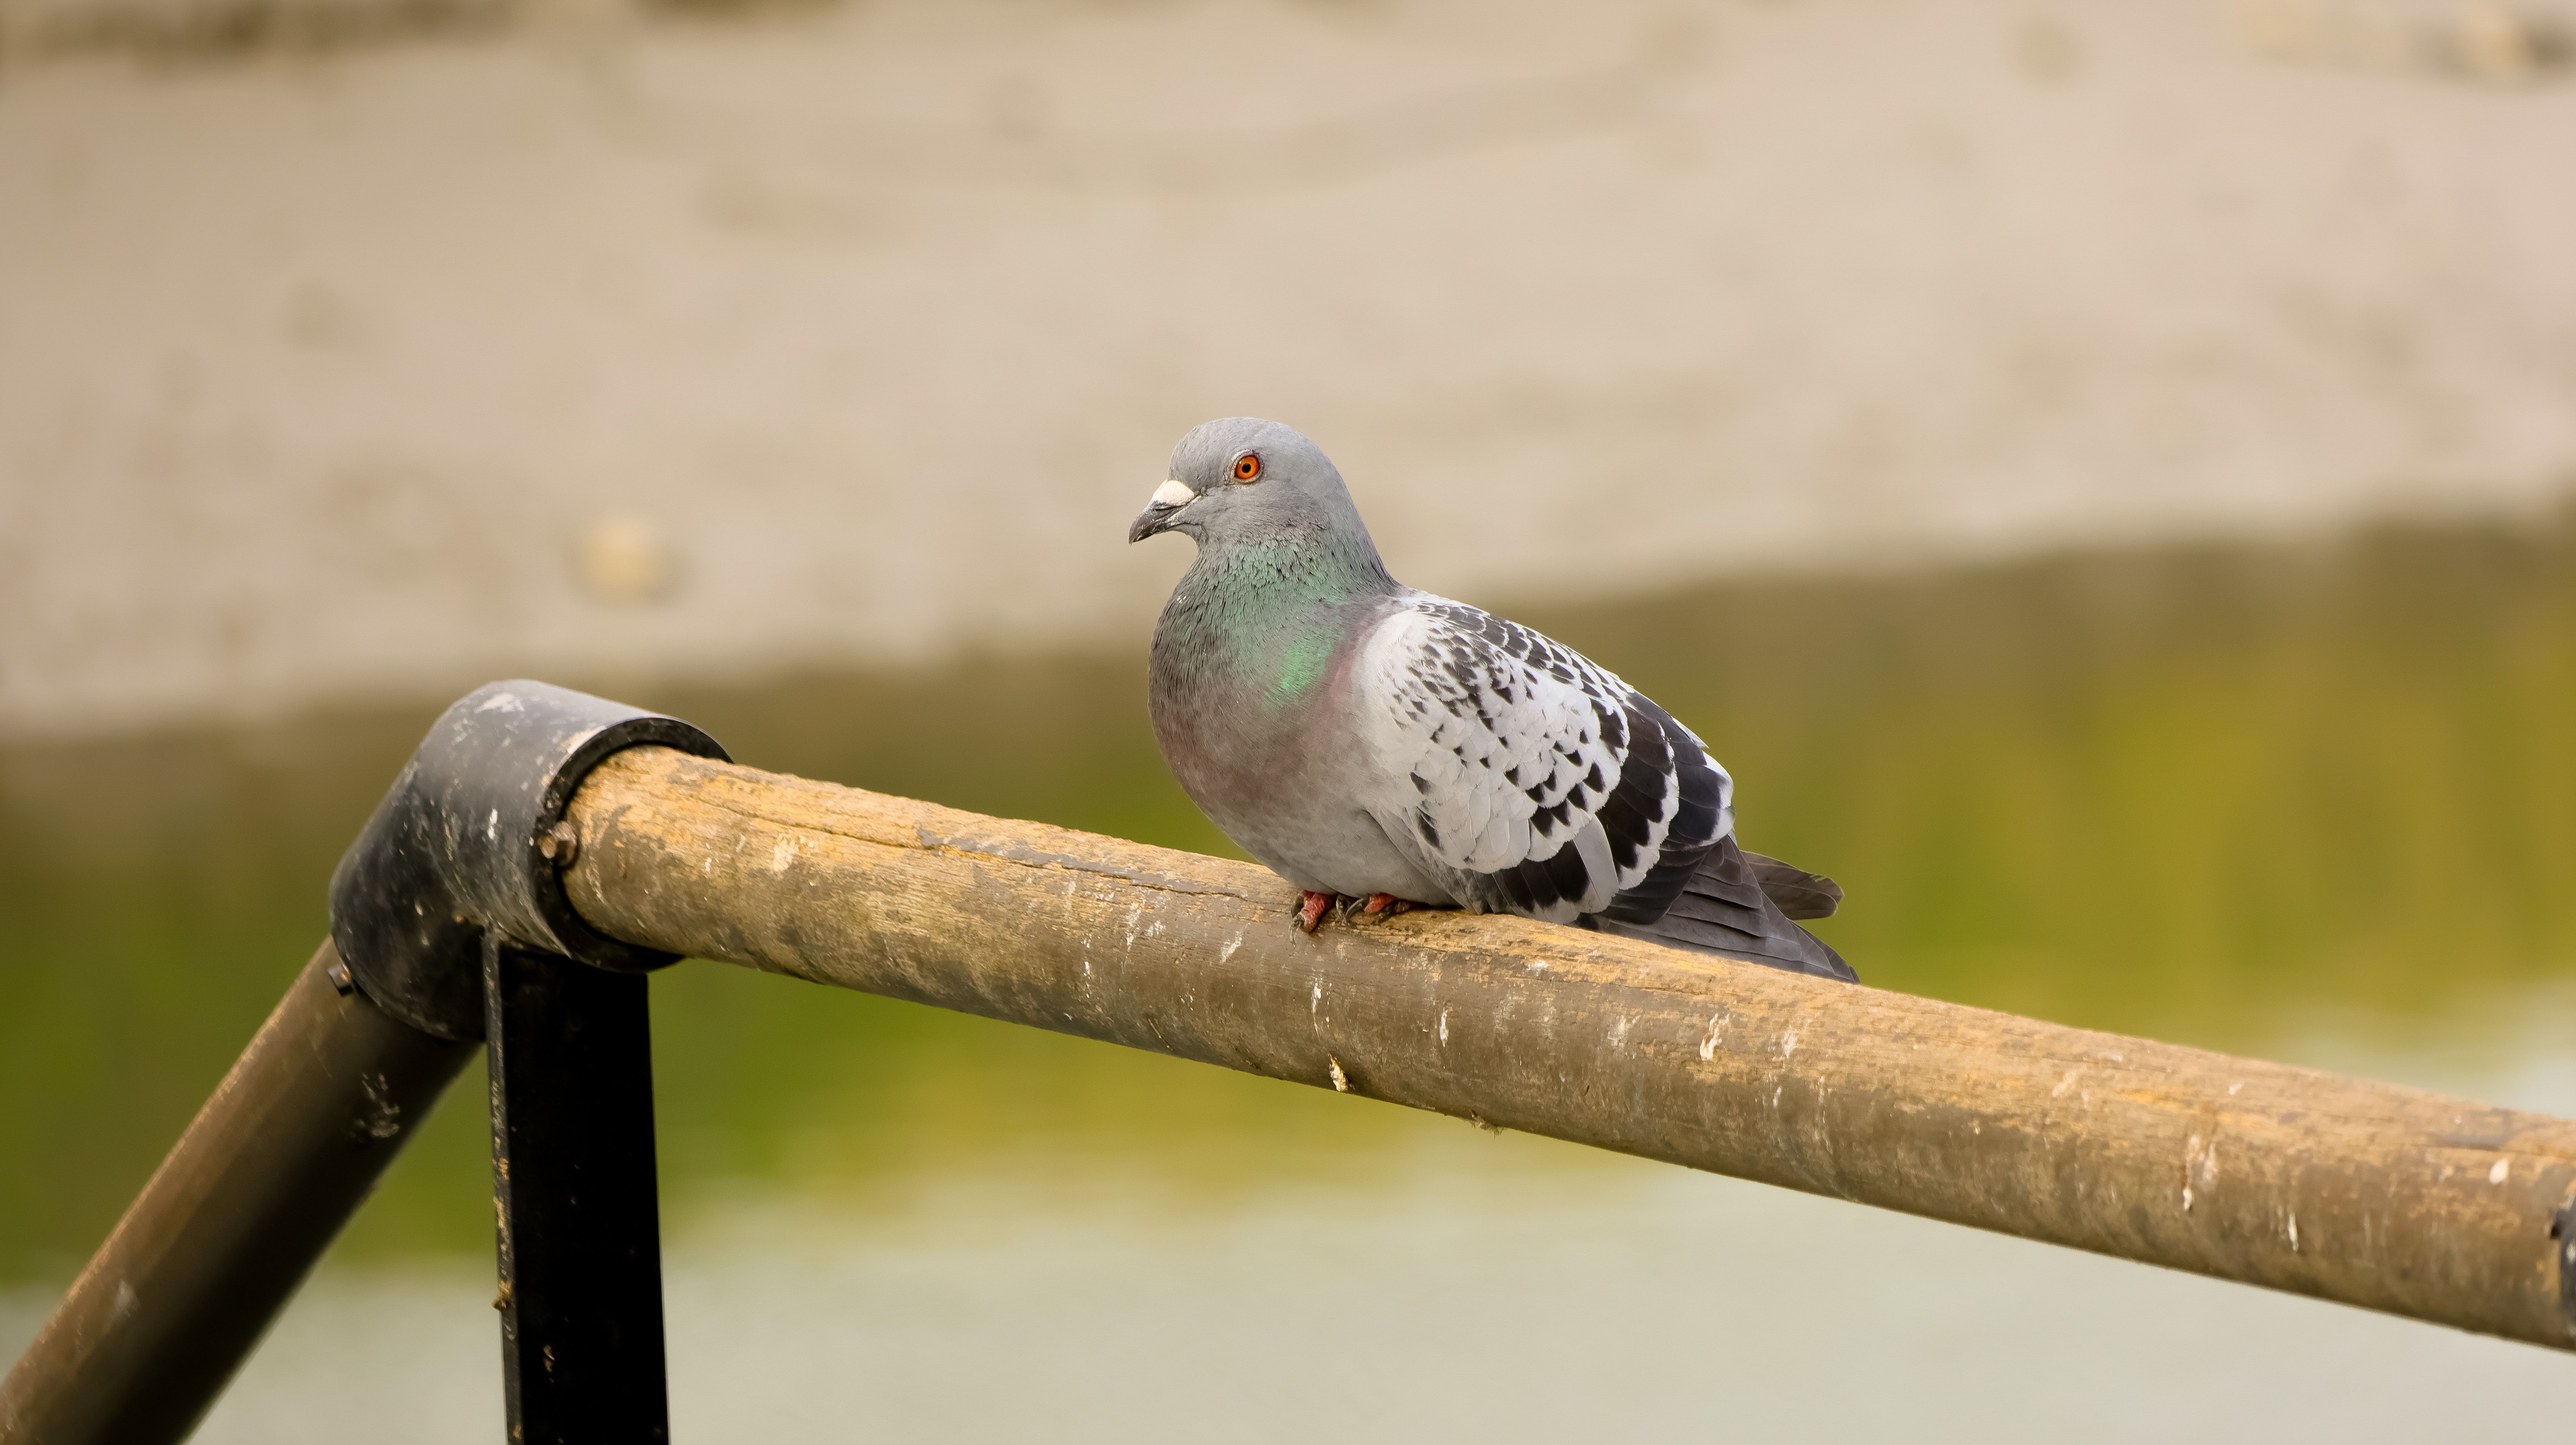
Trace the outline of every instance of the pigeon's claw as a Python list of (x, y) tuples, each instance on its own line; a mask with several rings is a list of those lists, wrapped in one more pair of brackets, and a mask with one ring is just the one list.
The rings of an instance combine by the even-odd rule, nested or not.
[(1338, 901), (1335, 893), (1301, 889), (1301, 903), (1297, 918), (1297, 927), (1302, 931), (1310, 934), (1316, 931), (1324, 914)]
[(1412, 902), (1384, 892), (1369, 895), (1362, 912), (1373, 915), (1383, 912), (1391, 915), (1404, 912), (1419, 906)]

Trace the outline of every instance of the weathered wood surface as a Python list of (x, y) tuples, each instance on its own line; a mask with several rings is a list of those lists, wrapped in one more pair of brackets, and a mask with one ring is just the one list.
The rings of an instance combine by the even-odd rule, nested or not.
[(636, 748), (601, 765), (571, 805), (580, 849), (565, 878), (576, 908), (601, 930), (634, 942), (1333, 1089), (1740, 1177), (2566, 1349), (2576, 1348), (2560, 1222), (2576, 1188), (2576, 1124), (2381, 1083), (2056, 1025), (1508, 918), (1418, 913), (1304, 936), (1290, 925), (1294, 891), (1261, 868)]

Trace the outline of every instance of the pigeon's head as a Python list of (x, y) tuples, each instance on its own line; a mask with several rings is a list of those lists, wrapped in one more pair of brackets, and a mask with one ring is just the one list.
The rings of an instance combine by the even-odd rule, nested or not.
[(1130, 543), (1170, 530), (1188, 534), (1202, 546), (1263, 541), (1298, 533), (1348, 536), (1366, 546), (1366, 531), (1337, 469), (1315, 445), (1290, 426), (1257, 418), (1235, 417), (1209, 421), (1194, 428), (1179, 441), (1170, 459), (1168, 476), (1130, 528)]

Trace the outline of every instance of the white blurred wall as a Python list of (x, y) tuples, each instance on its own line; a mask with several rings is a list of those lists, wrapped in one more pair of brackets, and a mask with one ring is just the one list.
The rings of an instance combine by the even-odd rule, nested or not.
[(0, 68), (0, 735), (78, 734), (372, 697), (431, 698), (495, 675), (722, 674), (1071, 643), (1140, 646), (1188, 543), (1124, 547), (1123, 531), (1187, 424), (1243, 411), (1298, 423), (1339, 460), (1400, 577), (1488, 601), (1616, 592), (1751, 568), (1870, 567), (2138, 537), (2307, 531), (2389, 513), (2531, 508), (2576, 485), (2576, 94), (2550, 14), (2440, 5), (1895, 3), (1562, 6), (1355, 0), (1332, 4), (855, 4), (718, 24), (551, 10), (499, 35), (189, 60), (59, 55)]

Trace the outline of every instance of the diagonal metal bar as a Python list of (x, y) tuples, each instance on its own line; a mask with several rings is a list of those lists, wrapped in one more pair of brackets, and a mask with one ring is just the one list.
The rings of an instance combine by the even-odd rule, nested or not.
[(396, 1020), (347, 987), (335, 946), (323, 943), (0, 1387), (0, 1440), (15, 1445), (149, 1445), (185, 1438), (215, 1399), (280, 1309), (456, 1074), (476, 1055), (476, 1045), (439, 1039)]

